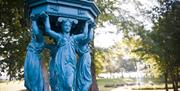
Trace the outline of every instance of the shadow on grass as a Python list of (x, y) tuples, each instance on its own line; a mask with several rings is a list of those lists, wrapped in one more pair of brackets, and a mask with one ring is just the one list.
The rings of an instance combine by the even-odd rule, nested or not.
[(0, 83), (4, 83), (8, 81), (5, 80), (0, 80)]

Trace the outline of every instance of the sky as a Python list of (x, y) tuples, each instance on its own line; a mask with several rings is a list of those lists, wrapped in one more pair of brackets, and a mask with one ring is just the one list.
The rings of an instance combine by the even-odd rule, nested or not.
[[(135, 19), (137, 20), (143, 23), (143, 24), (147, 30), (150, 30), (153, 25), (151, 21), (150, 16), (148, 15), (143, 14), (142, 11), (151, 10), (154, 6), (158, 6), (158, 4), (156, 0), (119, 0), (121, 4), (121, 5), (117, 6), (124, 10), (129, 11), (129, 15), (137, 18)], [(115, 25), (113, 25), (109, 23), (105, 23), (104, 26), (105, 27), (100, 27), (96, 29), (95, 30), (95, 36), (94, 43), (95, 47), (106, 48), (110, 47), (116, 43), (117, 41), (121, 41), (123, 38), (123, 34), (120, 30), (120, 32), (116, 32), (118, 31)], [(136, 1), (140, 3), (142, 5), (138, 8), (142, 9), (140, 10), (135, 9), (137, 8), (136, 3), (135, 5), (133, 1)], [(113, 12), (117, 15), (119, 14), (117, 12)], [(125, 16), (127, 16), (126, 14)]]
[(110, 47), (119, 40), (122, 40), (123, 36), (123, 33), (122, 32), (118, 33), (118, 31), (115, 25), (114, 25), (107, 23), (106, 22), (105, 27), (101, 27), (96, 29), (95, 32), (95, 40), (94, 38), (95, 46), (98, 47), (106, 48)]

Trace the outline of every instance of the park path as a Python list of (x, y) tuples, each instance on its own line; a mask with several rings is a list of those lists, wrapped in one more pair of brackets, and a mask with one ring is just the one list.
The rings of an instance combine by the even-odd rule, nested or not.
[[(117, 87), (117, 88), (110, 90), (113, 91), (166, 91), (164, 90), (132, 90), (126, 87)], [(174, 90), (170, 90), (168, 91), (172, 91)]]
[(9, 81), (11, 82), (6, 82), (0, 83), (0, 91), (21, 91), (26, 88), (24, 86), (24, 81)]

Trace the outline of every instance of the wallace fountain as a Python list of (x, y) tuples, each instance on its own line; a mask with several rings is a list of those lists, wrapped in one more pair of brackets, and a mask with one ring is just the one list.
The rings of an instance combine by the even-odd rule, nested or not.
[[(92, 83), (91, 66), (91, 58), (90, 54), (89, 43), (93, 37), (93, 28), (95, 25), (95, 21), (100, 12), (95, 3), (91, 0), (26, 0), (25, 2), (28, 8), (27, 13), (31, 26), (31, 39), (27, 47), (27, 49), (24, 67), (24, 78), (25, 82), (24, 84), (28, 91), (88, 91)], [(49, 81), (47, 81), (43, 78), (43, 74), (44, 75), (42, 66), (41, 61), (43, 61), (41, 57), (41, 52), (45, 49), (50, 50), (50, 58), (48, 70), (48, 75)], [(45, 35), (53, 40), (53, 43), (51, 44), (46, 43)], [(46, 83), (50, 84), (50, 89), (46, 89)], [(45, 56), (47, 55), (42, 55)]]

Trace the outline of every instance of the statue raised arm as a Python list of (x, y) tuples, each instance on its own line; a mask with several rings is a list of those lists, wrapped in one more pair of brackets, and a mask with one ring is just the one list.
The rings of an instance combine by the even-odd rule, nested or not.
[(91, 26), (90, 25), (87, 38), (81, 41), (78, 45), (77, 52), (79, 56), (79, 60), (77, 64), (77, 71), (76, 78), (77, 76), (76, 81), (76, 90), (74, 91), (89, 91), (90, 86), (92, 83), (91, 67), (91, 58), (88, 44), (93, 38), (93, 31)]
[(61, 28), (62, 32), (61, 33), (57, 33), (53, 31), (50, 29), (49, 18), (47, 14), (43, 13), (43, 17), (45, 17), (45, 30), (48, 34), (50, 36), (56, 40), (57, 42), (58, 49), (56, 54), (55, 61), (55, 70), (57, 73), (57, 86), (58, 91), (72, 91), (74, 87), (72, 86), (74, 86), (76, 69), (76, 64), (77, 60), (76, 55), (76, 48), (77, 46), (76, 41), (78, 41), (82, 39), (87, 38), (88, 28), (88, 22), (85, 23), (84, 32), (81, 34), (71, 36), (70, 33), (71, 29), (73, 24), (77, 24), (79, 22), (75, 19), (60, 17), (58, 19), (59, 24), (61, 24)]
[(30, 40), (29, 44), (27, 48), (27, 50), (24, 66), (24, 76), (25, 84), (24, 84), (28, 91), (44, 91), (44, 87), (43, 87), (44, 85), (42, 84), (44, 84), (41, 65), (40, 63), (41, 59), (40, 54), (43, 49), (44, 45), (44, 40), (42, 32), (39, 29), (36, 21), (37, 17), (35, 17), (32, 13), (31, 15), (31, 21), (32, 25), (31, 32), (31, 42)]
[(43, 11), (40, 15), (44, 18), (45, 32), (47, 32), (49, 35), (50, 36), (54, 38), (55, 40), (59, 40), (61, 37), (62, 39), (61, 34), (59, 34), (51, 30), (50, 21), (49, 20), (49, 16), (44, 12)]

